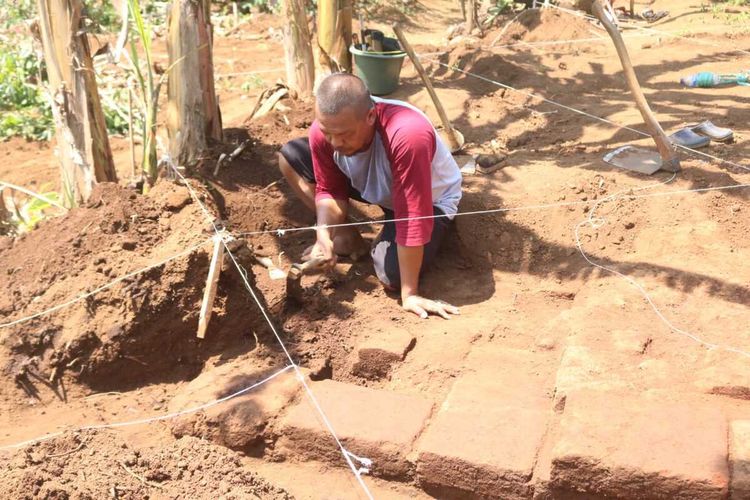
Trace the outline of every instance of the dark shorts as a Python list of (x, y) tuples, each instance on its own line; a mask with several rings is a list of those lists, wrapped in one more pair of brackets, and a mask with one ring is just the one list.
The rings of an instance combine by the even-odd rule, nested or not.
[[(375, 241), (371, 250), (371, 254), (377, 276), (385, 285), (396, 288), (400, 287), (400, 275), (396, 239), (396, 222), (385, 222), (381, 231)], [(299, 138), (288, 142), (281, 149), (280, 153), (295, 171), (299, 175), (308, 182), (314, 184), (315, 179), (312, 161), (312, 157), (307, 138)], [(446, 217), (435, 217), (430, 243), (425, 244), (421, 273), (425, 271), (434, 260), (440, 245), (452, 221)], [(369, 204), (354, 187), (350, 185), (350, 198), (365, 203)], [(382, 207), (385, 220), (394, 220), (394, 214), (392, 210)], [(433, 215), (444, 215), (438, 207), (433, 207)]]

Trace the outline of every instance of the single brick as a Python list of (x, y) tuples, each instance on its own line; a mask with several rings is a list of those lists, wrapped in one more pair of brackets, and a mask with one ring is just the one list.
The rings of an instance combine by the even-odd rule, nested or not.
[[(311, 384), (312, 391), (344, 446), (349, 452), (373, 460), (372, 475), (405, 480), (412, 475), (414, 467), (408, 457), (415, 440), (422, 430), (432, 411), (432, 402), (413, 396), (362, 387), (330, 380), (325, 380)], [(275, 448), (286, 457), (322, 461), (347, 467), (339, 449), (329, 431), (322, 423), (319, 415), (307, 397), (301, 397), (298, 402), (283, 418), (276, 430), (280, 437)]]
[(568, 394), (560, 426), (560, 435), (553, 451), (552, 470), (553, 487), (606, 497), (632, 498), (702, 500), (726, 498), (728, 492), (727, 427), (724, 415), (712, 405), (686, 401), (674, 402), (660, 400), (655, 397), (629, 395), (594, 391), (581, 391)]
[(536, 458), (545, 433), (551, 405), (550, 390), (554, 364), (550, 353), (539, 354), (484, 345), (474, 348), (467, 358), (464, 372), (455, 383), (449, 395), (418, 445), (418, 477), (423, 489), (440, 498), (452, 497), (469, 498), (531, 498), (533, 486), (530, 482)]

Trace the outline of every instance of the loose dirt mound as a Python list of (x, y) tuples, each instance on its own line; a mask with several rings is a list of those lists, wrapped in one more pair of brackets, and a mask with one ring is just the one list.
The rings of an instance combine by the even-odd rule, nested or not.
[(155, 451), (130, 447), (116, 434), (91, 432), (83, 435), (67, 435), (26, 448), (0, 467), (0, 482), (4, 486), (3, 498), (95, 499), (110, 498), (128, 499), (205, 498), (238, 499), (256, 498), (271, 499), (285, 499), (292, 498), (283, 490), (271, 485), (253, 473), (243, 468), (238, 455), (223, 447), (210, 444), (199, 439), (188, 437), (176, 441)]
[(567, 13), (552, 9), (530, 10), (522, 12), (514, 21), (505, 24), (500, 30), (487, 34), (486, 40), (496, 40), (494, 45), (510, 44), (521, 41), (525, 42), (550, 41), (573, 40), (595, 36), (593, 25), (584, 19)]
[[(247, 316), (247, 295), (236, 271), (224, 273), (215, 318), (210, 328), (211, 346), (206, 348), (196, 341), (197, 320), (207, 271), (209, 243), (172, 261), (121, 281), (112, 287), (60, 310), (2, 330), (0, 336), (5, 361), (3, 370), (31, 395), (35, 394), (35, 378), (54, 381), (65, 372), (94, 388), (112, 390), (159, 380), (183, 379), (197, 374), (209, 354), (243, 338), (231, 322)], [(199, 207), (193, 204), (186, 188), (162, 180), (147, 197), (114, 185), (100, 185), (88, 206), (72, 210), (65, 216), (50, 221), (0, 253), (5, 272), (0, 273), (0, 287), (8, 291), (0, 301), (0, 313), (11, 321), (56, 306), (128, 273), (157, 263), (208, 240), (206, 219)]]

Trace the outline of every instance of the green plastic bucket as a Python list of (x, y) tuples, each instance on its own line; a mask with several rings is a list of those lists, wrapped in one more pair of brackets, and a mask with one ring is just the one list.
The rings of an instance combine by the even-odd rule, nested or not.
[(352, 45), (349, 49), (353, 56), (354, 62), (354, 74), (362, 79), (373, 95), (384, 95), (392, 93), (398, 86), (401, 69), (406, 52), (398, 50), (398, 43), (393, 39), (385, 38), (384, 43), (384, 49), (395, 47), (394, 53), (364, 51), (360, 49), (361, 45)]

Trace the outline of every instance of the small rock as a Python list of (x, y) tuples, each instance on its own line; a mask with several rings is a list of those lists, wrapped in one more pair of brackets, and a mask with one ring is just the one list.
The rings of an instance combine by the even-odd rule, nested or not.
[(554, 338), (549, 336), (543, 336), (536, 339), (536, 344), (540, 349), (545, 350), (552, 350), (556, 347), (556, 342)]
[(121, 247), (123, 250), (130, 251), (134, 250), (137, 246), (137, 242), (134, 240), (125, 240), (121, 242)]
[(179, 211), (184, 207), (191, 202), (191, 198), (189, 192), (185, 190), (180, 189), (172, 192), (167, 195), (164, 201), (164, 209), (172, 211)]
[(627, 221), (622, 224), (624, 225), (625, 229), (633, 229), (635, 226), (635, 222), (631, 221)]

